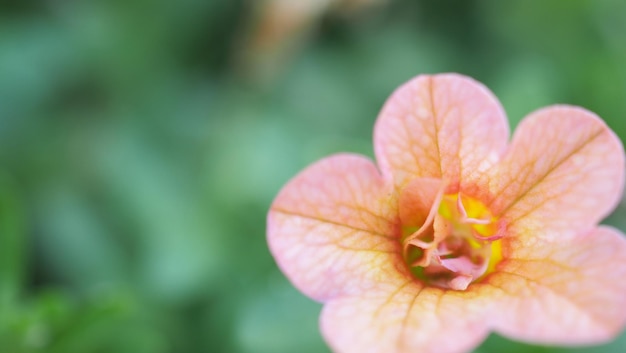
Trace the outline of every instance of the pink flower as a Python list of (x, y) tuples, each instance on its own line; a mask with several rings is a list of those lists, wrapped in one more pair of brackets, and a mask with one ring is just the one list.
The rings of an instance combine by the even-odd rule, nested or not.
[(508, 126), (504, 111), (492, 93), (479, 82), (456, 74), (417, 77), (399, 88), (385, 104), (374, 128), (374, 146), (378, 167), (365, 157), (349, 154), (332, 155), (306, 168), (280, 191), (268, 214), (268, 244), (280, 268), (302, 293), (325, 304), (321, 317), (321, 332), (328, 343), (336, 352), (468, 352), (493, 331), (513, 339), (546, 344), (578, 345), (600, 343), (614, 338), (626, 323), (626, 240), (618, 230), (596, 224), (615, 208), (622, 194), (624, 182), (624, 151), (618, 138), (595, 114), (578, 107), (554, 106), (538, 110), (524, 119), (508, 145)]

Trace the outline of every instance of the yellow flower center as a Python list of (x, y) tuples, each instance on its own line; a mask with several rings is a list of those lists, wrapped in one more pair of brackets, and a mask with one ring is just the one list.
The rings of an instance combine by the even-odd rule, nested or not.
[(503, 225), (489, 210), (481, 201), (459, 193), (439, 196), (433, 205), (431, 211), (423, 225), (419, 228), (411, 227), (404, 229), (403, 245), (405, 259), (412, 273), (419, 279), (428, 284), (450, 289), (464, 290), (472, 283), (480, 280), (493, 271), (502, 258), (501, 245), (500, 239), (504, 233)]

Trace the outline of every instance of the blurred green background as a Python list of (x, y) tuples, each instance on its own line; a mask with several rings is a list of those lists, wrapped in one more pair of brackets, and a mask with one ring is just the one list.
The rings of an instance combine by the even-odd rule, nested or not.
[[(43, 352), (59, 353), (124, 352), (328, 353), (316, 327), (320, 307), (297, 292), (277, 270), (265, 243), (265, 216), (271, 200), (285, 182), (312, 161), (341, 150), (372, 155), (371, 130), (380, 106), (395, 87), (417, 74), (454, 71), (472, 76), (489, 86), (501, 100), (513, 126), (527, 113), (547, 104), (568, 103), (583, 106), (601, 115), (623, 140), (626, 136), (626, 2), (619, 0), (478, 1), (352, 0), (123, 0), (101, 1), (57, 0), (0, 0), (0, 353)], [(626, 335), (602, 347), (569, 349), (529, 346), (492, 335), (476, 352), (626, 352)], [(626, 207), (620, 206), (606, 222), (626, 230)]]

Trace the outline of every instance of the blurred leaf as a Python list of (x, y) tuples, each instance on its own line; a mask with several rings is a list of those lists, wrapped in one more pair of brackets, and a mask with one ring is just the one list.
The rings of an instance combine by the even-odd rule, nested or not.
[(55, 98), (60, 88), (65, 86), (83, 72), (84, 67), (76, 47), (72, 46), (69, 35), (60, 27), (55, 25), (49, 21), (33, 21), (8, 21), (0, 23), (0, 91), (0, 134), (5, 138), (12, 138), (11, 133), (16, 129), (24, 125), (30, 120)]
[(150, 327), (132, 312), (137, 304), (132, 299), (119, 294), (109, 295), (102, 293), (85, 304), (77, 308), (64, 326), (56, 334), (48, 349), (52, 353), (112, 352), (165, 352), (162, 338), (146, 330)]
[(489, 88), (496, 94), (507, 114), (511, 128), (511, 132), (513, 132), (518, 123), (528, 114), (540, 108), (550, 105), (560, 103), (568, 103), (563, 101), (564, 97), (559, 97), (557, 92), (563, 91), (557, 86), (557, 82), (560, 82), (557, 70), (552, 67), (550, 63), (545, 61), (540, 58), (522, 58), (507, 62), (503, 67), (495, 76), (494, 82), (491, 83)]
[(163, 337), (157, 334), (152, 324), (145, 321), (137, 311), (137, 303), (132, 299), (119, 293), (113, 295), (101, 292), (80, 302), (71, 299), (67, 294), (56, 291), (47, 291), (41, 293), (38, 297), (15, 308), (14, 314), (0, 324), (0, 352), (5, 353), (101, 353), (110, 352), (131, 353), (140, 352), (151, 353), (166, 352), (166, 343)]
[(249, 296), (238, 308), (236, 327), (236, 338), (239, 348), (238, 352), (245, 353), (283, 353), (300, 352), (304, 353), (325, 352), (330, 352), (326, 345), (322, 340), (319, 332), (318, 321), (321, 305), (313, 302), (305, 297), (292, 287), (281, 275), (269, 281), (267, 287), (262, 289), (257, 289), (257, 295)]
[(45, 256), (48, 266), (56, 272), (60, 277), (69, 280), (80, 288), (91, 288), (95, 286), (122, 281), (127, 274), (122, 251), (93, 208), (76, 189), (68, 185), (48, 186), (46, 194), (42, 195), (40, 214), (41, 218), (41, 234), (38, 239)]
[(172, 156), (149, 143), (132, 125), (103, 133), (95, 148), (93, 158), (98, 161), (95, 166), (104, 187), (121, 210), (131, 217), (129, 226), (135, 229), (132, 235), (139, 246), (136, 261), (141, 286), (150, 294), (168, 300), (183, 300), (195, 295), (207, 287), (215, 285), (214, 281), (222, 275), (222, 246), (217, 237), (222, 235), (216, 221), (202, 199), (195, 173), (184, 167), (177, 155)]
[(24, 212), (22, 204), (17, 192), (16, 184), (5, 174), (0, 174), (0, 316), (2, 316), (2, 311), (7, 310), (10, 306), (15, 304), (19, 294), (23, 293), (23, 286), (25, 281), (26, 267), (26, 251), (27, 243), (25, 235)]

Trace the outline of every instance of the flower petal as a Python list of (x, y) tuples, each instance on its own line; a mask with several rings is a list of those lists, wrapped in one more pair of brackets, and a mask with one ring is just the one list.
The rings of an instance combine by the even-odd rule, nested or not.
[(552, 344), (570, 345), (600, 343), (614, 338), (626, 323), (626, 249), (626, 240), (620, 232), (608, 227), (600, 227), (588, 233), (563, 241), (548, 240), (540, 238), (528, 239), (507, 239), (504, 246), (512, 251), (511, 258), (503, 262), (492, 276), (487, 278), (487, 283), (502, 289), (498, 311), (499, 315), (494, 317), (494, 327), (498, 332), (515, 339)]
[(439, 206), (444, 189), (446, 186), (443, 180), (431, 178), (416, 178), (407, 184), (403, 189), (399, 197), (399, 216), (404, 227), (421, 227), (430, 213), (436, 211)]
[(508, 138), (508, 124), (503, 109), (493, 94), (482, 84), (470, 78), (456, 74), (443, 74), (431, 76), (419, 76), (398, 88), (387, 101), (380, 114), (374, 129), (374, 144), (377, 159), (384, 175), (393, 177), (397, 186), (402, 187), (416, 177), (430, 177), (448, 179), (453, 189), (458, 188), (459, 184), (471, 184), (484, 171), (498, 161), (506, 146)]
[(412, 282), (408, 282), (392, 291), (371, 291), (359, 297), (343, 297), (331, 301), (324, 306), (321, 318), (321, 329), (324, 337), (334, 351), (342, 353), (402, 353), (427, 352), (440, 353), (469, 351), (483, 340), (488, 333), (484, 318), (485, 302), (471, 289), (465, 292), (444, 290), (430, 287), (422, 288)]
[(317, 300), (324, 301), (337, 295), (359, 293), (370, 288), (399, 280), (408, 275), (401, 256), (396, 195), (390, 183), (385, 183), (373, 163), (364, 157), (347, 154), (342, 154), (326, 158), (308, 167), (288, 183), (275, 199), (268, 215), (267, 235), (270, 249), (280, 268), (299, 290)]
[(530, 115), (521, 122), (515, 133), (510, 150), (502, 161), (489, 176), (492, 201), (490, 207), (492, 212), (507, 219), (509, 231), (532, 236), (558, 234), (561, 238), (567, 234), (574, 236), (581, 229), (588, 228), (596, 224), (614, 208), (621, 197), (624, 183), (624, 152), (620, 141), (610, 129), (594, 114), (581, 108), (566, 106), (556, 106), (542, 109)]

